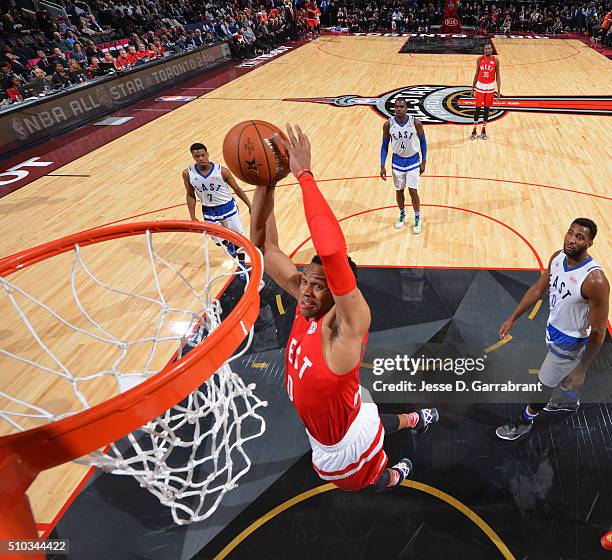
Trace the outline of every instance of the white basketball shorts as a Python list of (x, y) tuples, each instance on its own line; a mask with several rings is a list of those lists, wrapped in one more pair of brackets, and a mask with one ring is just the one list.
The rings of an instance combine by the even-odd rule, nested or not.
[(393, 179), (395, 190), (403, 190), (407, 187), (411, 189), (418, 189), (419, 181), (420, 177), (419, 166), (411, 170), (407, 171), (400, 171), (392, 170)]

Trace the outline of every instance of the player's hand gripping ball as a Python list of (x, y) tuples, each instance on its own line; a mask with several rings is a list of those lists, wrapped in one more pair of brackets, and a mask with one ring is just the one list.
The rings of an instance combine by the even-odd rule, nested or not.
[(264, 121), (256, 120), (248, 120), (235, 125), (226, 135), (223, 145), (223, 154), (225, 162), (233, 174), (241, 180), (249, 184), (263, 186), (274, 185), (289, 174), (289, 157), (285, 148), (274, 141), (273, 135), (278, 134), (286, 140), (286, 136), (280, 129), (273, 125)]

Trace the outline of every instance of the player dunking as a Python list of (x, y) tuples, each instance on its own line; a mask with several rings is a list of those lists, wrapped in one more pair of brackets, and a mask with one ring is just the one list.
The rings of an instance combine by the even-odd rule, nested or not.
[[(576, 392), (583, 385), (588, 367), (599, 351), (603, 343), (608, 316), (610, 287), (607, 278), (599, 265), (588, 253), (588, 249), (592, 244), (597, 232), (597, 225), (591, 219), (577, 218), (571, 225), (565, 236), (563, 250), (552, 255), (547, 269), (536, 283), (528, 290), (510, 317), (500, 328), (500, 338), (506, 337), (516, 320), (539, 300), (548, 288), (550, 313), (547, 323), (546, 338), (548, 353), (539, 371), (539, 379), (544, 387), (544, 402), (529, 404), (516, 420), (498, 428), (495, 433), (502, 439), (513, 440), (525, 435), (531, 430), (535, 418), (540, 412), (577, 411), (579, 402)], [(561, 399), (551, 397), (556, 386), (560, 387)]]
[(295, 134), (288, 124), (289, 143), (275, 135), (275, 141), (285, 146), (289, 153), (291, 170), (300, 184), (306, 220), (317, 254), (302, 273), (280, 249), (274, 213), (274, 187), (256, 187), (251, 218), (251, 241), (263, 251), (266, 271), (281, 287), (299, 301), (285, 354), (286, 380), (288, 394), (306, 429), (312, 449), (312, 464), (319, 476), (346, 490), (355, 491), (372, 485), (380, 490), (399, 485), (410, 473), (412, 466), (408, 459), (403, 459), (391, 468), (386, 468), (388, 458), (382, 446), (385, 433), (407, 428), (423, 432), (430, 423), (437, 420), (437, 411), (433, 408), (407, 414), (379, 414), (375, 403), (362, 401), (362, 391), (359, 384), (359, 371), (367, 341), (371, 310), (356, 284), (356, 267), (347, 256), (345, 240), (337, 220), (318, 188), (312, 174), (310, 143), (297, 125)]
[[(475, 99), (474, 127), (471, 136), (472, 141), (477, 138), (477, 126), (482, 107), (484, 112), (481, 134), (482, 139), (487, 139), (486, 126), (488, 121), (490, 108), (493, 104), (495, 94), (501, 97), (501, 80), (499, 60), (492, 54), (493, 50), (492, 44), (489, 43), (484, 46), (484, 55), (479, 57), (477, 61), (476, 70), (474, 77), (472, 89), (472, 94)], [(495, 81), (497, 84), (497, 92), (495, 89)]]
[[(392, 148), (392, 172), (396, 195), (396, 199), (400, 212), (398, 221), (395, 225), (396, 229), (401, 229), (405, 222), (405, 201), (404, 188), (408, 186), (415, 217), (413, 232), (417, 234), (422, 232), (422, 221), (420, 211), (420, 199), (418, 193), (418, 188), (420, 176), (425, 170), (427, 154), (427, 144), (422, 122), (407, 114), (407, 103), (403, 98), (397, 98), (394, 104), (394, 110), (395, 116), (386, 121), (383, 127), (383, 136), (380, 161), (381, 165), (380, 175), (383, 180), (387, 178), (385, 165), (390, 141)], [(421, 154), (419, 159), (419, 147)]]
[[(196, 220), (196, 192), (201, 202), (204, 221), (218, 224), (233, 230), (244, 235), (244, 230), (241, 222), (239, 209), (229, 189), (229, 186), (251, 211), (251, 204), (245, 193), (240, 187), (229, 170), (216, 163), (210, 162), (206, 146), (201, 143), (193, 143), (190, 149), (195, 164), (190, 166), (181, 173), (186, 191), (186, 200), (191, 220)], [(238, 257), (242, 271), (239, 276), (242, 280), (246, 280), (246, 273), (244, 269), (245, 254), (243, 252), (237, 253), (237, 249), (232, 242), (214, 237), (215, 243), (224, 245), (232, 257)]]

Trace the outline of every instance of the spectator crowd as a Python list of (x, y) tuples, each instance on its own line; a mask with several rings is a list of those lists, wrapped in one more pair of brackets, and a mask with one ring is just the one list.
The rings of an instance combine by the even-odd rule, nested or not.
[[(489, 33), (500, 33), (525, 32), (555, 34), (570, 32), (586, 33), (590, 37), (599, 39), (603, 45), (611, 46), (610, 24), (612, 15), (612, 1), (588, 2), (533, 1), (505, 0), (496, 1), (484, 0), (471, 1), (457, 0), (458, 10), (462, 24)], [(443, 22), (445, 0), (321, 0), (320, 5), (322, 26), (334, 27), (354, 32), (427, 32)]]
[(225, 1), (221, 0), (91, 0), (85, 3), (66, 0), (65, 14), (54, 19), (45, 9), (32, 14), (20, 8), (4, 4), (0, 18), (0, 103), (6, 104), (69, 87), (155, 60), (171, 54), (221, 42), (227, 42), (234, 59), (243, 59), (265, 53), (291, 38), (303, 38), (309, 30), (308, 13), (304, 4), (295, 11), (290, 0), (265, 0), (261, 3), (250, 0)]
[[(432, 26), (440, 25), (444, 15), (445, 0), (316, 0), (228, 0), (88, 0), (86, 4), (78, 0), (65, 0), (65, 14), (53, 19), (46, 9), (32, 13), (10, 4), (8, 0), (0, 0), (0, 103), (5, 104), (64, 88), (155, 60), (173, 53), (189, 50), (226, 40), (234, 59), (243, 59), (267, 52), (289, 39), (301, 39), (319, 32), (319, 25), (357, 32), (429, 32)], [(527, 32), (556, 34), (574, 32), (587, 34), (603, 46), (612, 46), (612, 0), (593, 1), (581, 3), (546, 0), (540, 2), (524, 0), (457, 0), (461, 24), (489, 33)]]

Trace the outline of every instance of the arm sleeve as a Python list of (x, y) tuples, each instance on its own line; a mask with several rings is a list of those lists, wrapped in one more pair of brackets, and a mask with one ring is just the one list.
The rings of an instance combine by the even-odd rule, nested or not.
[(381, 167), (384, 167), (386, 162), (388, 151), (389, 142), (389, 138), (383, 135), (383, 138), (381, 148), (381, 153), (380, 157), (381, 161)]
[(329, 288), (334, 295), (344, 295), (356, 288), (356, 279), (348, 261), (345, 238), (337, 220), (327, 202), (319, 190), (317, 184), (310, 173), (303, 173), (298, 179), (302, 191), (306, 221), (311, 234), (315, 249), (322, 261)]
[(427, 145), (426, 138), (424, 132), (418, 135), (418, 136), (420, 144), (421, 154), (421, 161), (426, 161), (427, 155)]

